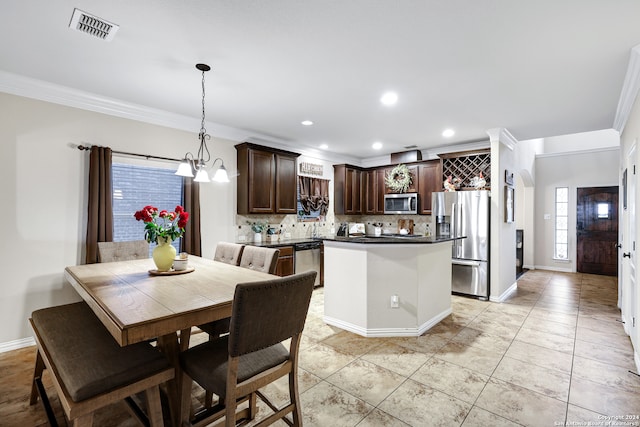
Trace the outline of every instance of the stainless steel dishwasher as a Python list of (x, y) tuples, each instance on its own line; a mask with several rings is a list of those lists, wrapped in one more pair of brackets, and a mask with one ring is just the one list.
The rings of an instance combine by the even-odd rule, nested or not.
[(295, 249), (295, 273), (297, 274), (312, 270), (318, 272), (315, 281), (314, 286), (318, 286), (320, 283), (320, 271), (321, 241), (312, 241), (314, 242), (297, 243), (294, 245)]

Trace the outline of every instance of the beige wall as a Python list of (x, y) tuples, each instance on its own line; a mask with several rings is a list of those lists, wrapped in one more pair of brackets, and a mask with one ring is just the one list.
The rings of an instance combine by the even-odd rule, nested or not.
[[(109, 146), (114, 149), (174, 158), (181, 158), (186, 151), (196, 151), (198, 142), (196, 133), (186, 132), (6, 94), (0, 93), (0, 157), (4, 166), (0, 169), (0, 197), (2, 201), (3, 229), (0, 251), (0, 268), (3, 272), (0, 284), (0, 344), (17, 341), (32, 336), (27, 320), (33, 309), (78, 300), (76, 293), (63, 279), (64, 267), (82, 262), (84, 257), (84, 243), (86, 216), (86, 177), (88, 165), (88, 154), (73, 148), (74, 144), (93, 144)], [(236, 157), (233, 142), (213, 139), (210, 144), (215, 157), (223, 157), (232, 182), (226, 185), (212, 183), (201, 186), (203, 256), (212, 257), (216, 241), (234, 239)]]

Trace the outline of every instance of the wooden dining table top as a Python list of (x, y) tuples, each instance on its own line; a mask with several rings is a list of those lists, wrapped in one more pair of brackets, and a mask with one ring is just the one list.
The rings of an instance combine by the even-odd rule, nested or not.
[(186, 274), (163, 275), (153, 275), (149, 272), (156, 267), (151, 259), (69, 266), (65, 270), (65, 277), (96, 314), (117, 342), (122, 346), (155, 338), (230, 316), (235, 287), (239, 283), (267, 280), (278, 277), (269, 274), (195, 256), (189, 256), (189, 266), (195, 270)]

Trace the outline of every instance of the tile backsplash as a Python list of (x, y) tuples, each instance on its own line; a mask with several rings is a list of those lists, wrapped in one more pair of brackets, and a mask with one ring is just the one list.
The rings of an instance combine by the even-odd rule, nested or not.
[[(318, 236), (333, 236), (342, 222), (355, 222), (364, 223), (367, 229), (375, 223), (382, 223), (383, 233), (398, 233), (398, 220), (412, 219), (414, 223), (414, 234), (425, 235), (430, 229), (431, 215), (356, 215), (352, 216), (338, 215), (329, 212), (327, 216), (323, 221), (313, 222), (299, 222), (297, 215), (236, 215), (236, 242), (252, 242), (254, 238), (254, 233), (251, 229), (251, 224), (256, 222), (265, 223), (279, 233), (281, 241), (290, 239), (311, 238), (315, 224)], [(267, 233), (263, 231), (262, 235), (263, 241)]]

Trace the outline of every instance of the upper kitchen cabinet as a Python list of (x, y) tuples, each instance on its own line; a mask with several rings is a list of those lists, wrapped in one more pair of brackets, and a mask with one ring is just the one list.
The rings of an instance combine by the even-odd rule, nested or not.
[(350, 165), (341, 164), (343, 165), (334, 165), (334, 189), (335, 201), (334, 208), (335, 214), (342, 215), (362, 214), (362, 195), (361, 190), (362, 186), (362, 177), (363, 173), (361, 169)]
[[(411, 183), (405, 192), (408, 193), (414, 193), (418, 192), (419, 187), (418, 170), (419, 169), (418, 164), (409, 164), (411, 165), (406, 165), (412, 178)], [(383, 194), (389, 194), (398, 193), (395, 191), (385, 185)], [(394, 167), (386, 167), (384, 170), (385, 177), (393, 171)]]
[(432, 208), (432, 192), (442, 191), (442, 166), (440, 160), (430, 160), (419, 164), (417, 174), (418, 180), (419, 205), (419, 214), (431, 214)]
[(295, 214), (297, 210), (297, 190), (296, 159), (300, 154), (249, 143), (244, 143), (235, 146), (237, 153), (237, 166), (238, 170), (237, 189), (237, 214)]

